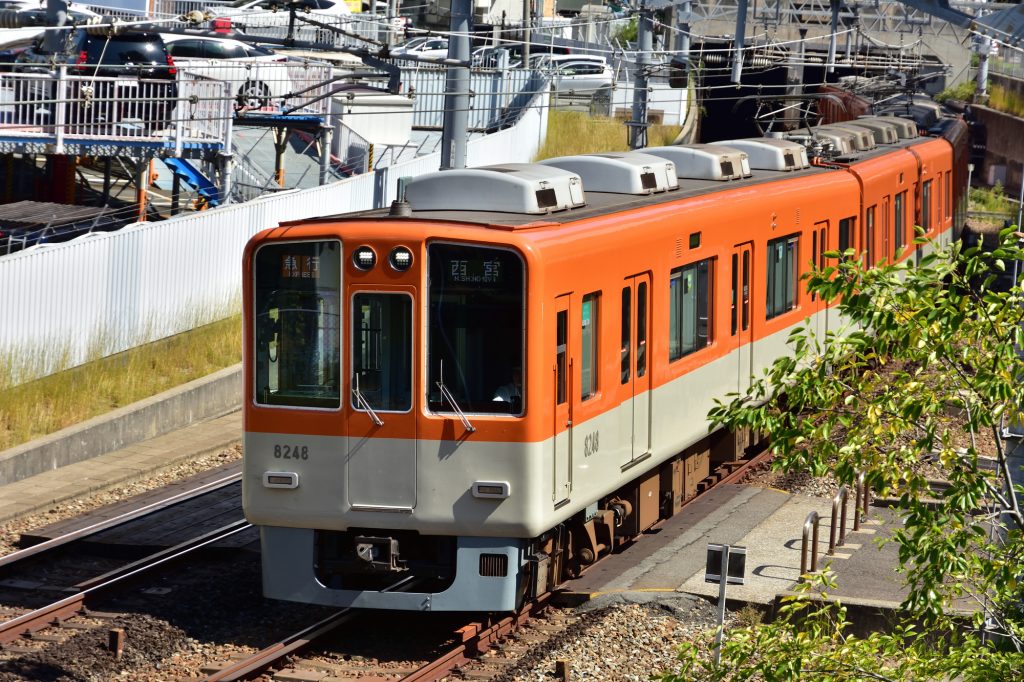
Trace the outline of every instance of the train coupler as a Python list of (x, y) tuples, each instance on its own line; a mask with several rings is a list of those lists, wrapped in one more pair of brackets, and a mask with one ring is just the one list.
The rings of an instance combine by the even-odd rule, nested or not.
[(376, 537), (358, 536), (354, 539), (356, 555), (364, 564), (364, 568), (374, 572), (402, 572), (408, 570), (405, 562), (400, 559), (398, 539), (388, 537)]

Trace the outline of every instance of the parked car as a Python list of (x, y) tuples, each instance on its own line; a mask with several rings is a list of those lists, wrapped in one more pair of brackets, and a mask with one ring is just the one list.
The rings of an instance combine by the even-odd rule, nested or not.
[(435, 36), (428, 37), (420, 37), (414, 38), (404, 44), (392, 49), (389, 53), (393, 56), (403, 56), (401, 55), (430, 58), (446, 58), (448, 55), (448, 39)]
[[(232, 27), (243, 31), (254, 28), (288, 25), (290, 10), (293, 6), (301, 14), (309, 13), (314, 19), (327, 23), (338, 23), (339, 18), (351, 18), (351, 12), (343, 0), (235, 0), (229, 4), (206, 9), (215, 21), (226, 18), (230, 19)], [(217, 25), (224, 29), (223, 21)]]
[(612, 87), (615, 81), (614, 72), (603, 56), (587, 55), (543, 55), (531, 60), (535, 67), (550, 74), (553, 88), (557, 93), (590, 96), (600, 90)]
[[(0, 28), (0, 48), (8, 49), (16, 46), (25, 41), (29, 41), (41, 34), (46, 23), (44, 18), (40, 18), (34, 25), (15, 28)], [(0, 0), (0, 10), (14, 10), (20, 12), (35, 10), (46, 10), (46, 0)], [(81, 5), (74, 3), (68, 3), (68, 23), (77, 24), (85, 24), (89, 18), (99, 16), (98, 14)]]
[(288, 58), (268, 48), (253, 45), (234, 39), (168, 34), (162, 34), (163, 39), (176, 65), (186, 71), (205, 77), (229, 82), (236, 97), (236, 109), (245, 110), (266, 107), (292, 90), (292, 85), (286, 65)]
[[(57, 76), (56, 64), (66, 63), (68, 76), (94, 76), (96, 80), (76, 79), (71, 81), (67, 93), (69, 99), (81, 100), (80, 106), (70, 111), (67, 123), (72, 133), (76, 127), (102, 124), (140, 127), (150, 132), (168, 127), (177, 97), (177, 69), (159, 34), (133, 33), (110, 37), (94, 36), (79, 28), (68, 32), (60, 52), (46, 52), (42, 36), (18, 55), (13, 68), (14, 72)], [(53, 121), (52, 103), (24, 104), (21, 117), (23, 123), (47, 124)], [(40, 79), (26, 89), (25, 95), (38, 101), (52, 99), (56, 82)]]

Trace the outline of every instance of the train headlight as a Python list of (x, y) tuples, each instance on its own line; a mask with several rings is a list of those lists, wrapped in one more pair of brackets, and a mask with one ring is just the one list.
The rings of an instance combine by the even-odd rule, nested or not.
[(400, 246), (395, 248), (390, 252), (389, 261), (390, 265), (395, 271), (404, 272), (408, 270), (411, 266), (413, 261), (413, 257), (411, 252), (407, 247)]
[(376, 263), (376, 254), (370, 246), (362, 246), (355, 250), (353, 254), (353, 263), (358, 270), (367, 271), (374, 267)]

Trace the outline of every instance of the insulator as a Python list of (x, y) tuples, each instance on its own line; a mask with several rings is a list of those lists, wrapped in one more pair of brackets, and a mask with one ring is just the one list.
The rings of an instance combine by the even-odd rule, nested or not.
[(22, 19), (18, 10), (5, 9), (0, 11), (0, 28), (8, 29), (19, 28), (23, 26)]
[(112, 37), (122, 34), (129, 26), (115, 17), (107, 16), (99, 17), (99, 21), (96, 25), (91, 23), (85, 28), (90, 35), (101, 37)]

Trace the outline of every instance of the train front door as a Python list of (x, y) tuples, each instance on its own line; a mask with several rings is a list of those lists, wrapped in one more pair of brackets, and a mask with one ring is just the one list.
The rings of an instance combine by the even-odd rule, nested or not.
[(753, 373), (753, 322), (751, 304), (751, 286), (753, 279), (753, 242), (747, 242), (735, 246), (731, 255), (731, 294), (730, 335), (737, 350), (737, 391), (742, 395), (749, 390)]
[(354, 291), (351, 296), (349, 379), (347, 408), (348, 434), (347, 480), (349, 501), (353, 508), (406, 511), (416, 507), (416, 471), (417, 449), (413, 386), (416, 366), (413, 290), (395, 287), (386, 291)]
[(645, 457), (651, 450), (651, 405), (650, 374), (648, 370), (648, 340), (650, 336), (650, 314), (651, 277), (648, 272), (625, 279), (621, 294), (621, 327), (620, 380), (623, 385), (629, 387), (629, 397), (623, 401), (622, 407), (627, 416), (628, 425), (623, 429), (624, 433), (631, 433), (631, 446), (627, 463)]
[(553, 442), (552, 499), (555, 507), (568, 500), (571, 492), (572, 480), (572, 387), (573, 361), (568, 336), (572, 294), (566, 294), (556, 298), (554, 309), (554, 325), (548, 342), (554, 351), (553, 375), (554, 381), (554, 389), (552, 398), (554, 403)]

